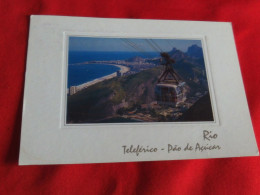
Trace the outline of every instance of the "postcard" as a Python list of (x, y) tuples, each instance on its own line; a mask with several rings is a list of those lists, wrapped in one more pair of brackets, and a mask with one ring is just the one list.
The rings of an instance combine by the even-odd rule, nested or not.
[(185, 21), (116, 19), (50, 16), (31, 16), (24, 98), (21, 141), (19, 165), (46, 164), (67, 164), (146, 161), (253, 156), (259, 156), (246, 99), (237, 56), (231, 23), (223, 22), (207, 22)]
[(190, 121), (214, 121), (209, 92), (205, 65), (203, 55), (201, 40), (175, 39), (102, 38), (84, 37), (77, 37), (69, 37), (68, 64), (68, 82), (67, 113), (66, 124), (100, 123), (165, 122)]

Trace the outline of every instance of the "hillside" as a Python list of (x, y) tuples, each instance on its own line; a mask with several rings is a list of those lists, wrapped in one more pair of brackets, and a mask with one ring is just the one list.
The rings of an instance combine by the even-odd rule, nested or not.
[(148, 103), (154, 101), (154, 88), (157, 82), (157, 79), (161, 73), (162, 67), (158, 67), (143, 71), (139, 73), (131, 75), (125, 77), (115, 78), (98, 83), (87, 88), (71, 96), (68, 96), (67, 117), (67, 121), (70, 123), (76, 123), (92, 121), (99, 120), (115, 114), (118, 109), (124, 107), (131, 107), (136, 104), (141, 104)]
[(176, 121), (213, 121), (213, 115), (211, 107), (211, 103), (209, 94), (207, 94), (201, 98), (188, 110)]

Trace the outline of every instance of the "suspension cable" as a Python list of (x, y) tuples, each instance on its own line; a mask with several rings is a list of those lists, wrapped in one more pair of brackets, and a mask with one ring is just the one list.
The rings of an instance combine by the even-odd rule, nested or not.
[(155, 50), (155, 51), (160, 53), (160, 51), (153, 45), (152, 44), (148, 39), (145, 39), (145, 40), (151, 48)]
[(173, 46), (169, 43), (170, 42), (165, 39), (165, 42), (168, 43), (168, 44), (172, 50)]
[(148, 55), (146, 51), (141, 48), (135, 43), (132, 41), (131, 41), (128, 39), (121, 38), (121, 40), (122, 40), (127, 44), (144, 55), (145, 56), (149, 58), (151, 58), (151, 56), (149, 54)]
[(150, 39), (150, 40), (154, 45), (156, 47), (161, 51), (159, 52), (163, 52), (163, 51), (154, 40)]

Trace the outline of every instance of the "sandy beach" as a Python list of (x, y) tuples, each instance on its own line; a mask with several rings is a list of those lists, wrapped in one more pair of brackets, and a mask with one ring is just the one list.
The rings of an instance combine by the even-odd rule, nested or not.
[[(110, 74), (103, 77), (98, 78), (94, 80), (90, 81), (87, 82), (77, 86), (71, 86), (71, 88), (74, 87), (74, 93), (71, 94), (71, 95), (77, 92), (82, 90), (83, 89), (95, 84), (103, 81), (109, 79), (113, 78), (117, 76), (117, 75), (116, 71), (115, 73)], [(107, 64), (105, 65), (110, 65), (119, 67), (120, 69), (121, 74), (123, 74), (129, 71), (130, 69), (127, 67), (122, 65), (114, 64)], [(70, 93), (70, 89), (68, 89), (69, 94)]]
[(116, 66), (120, 68), (120, 72), (123, 74), (129, 71), (129, 68), (125, 66), (121, 65), (109, 64), (106, 65), (111, 65)]

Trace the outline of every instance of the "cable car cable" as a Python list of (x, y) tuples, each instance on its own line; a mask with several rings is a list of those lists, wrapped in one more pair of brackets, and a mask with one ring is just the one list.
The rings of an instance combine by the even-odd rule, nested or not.
[(146, 41), (152, 49), (156, 50), (155, 51), (160, 53), (160, 51), (153, 45), (152, 44), (148, 39), (145, 39)]
[(163, 52), (163, 51), (155, 41), (155, 40), (150, 39), (153, 44), (161, 51), (159, 52)]
[(145, 57), (150, 58), (152, 57), (146, 52), (146, 51), (141, 48), (135, 43), (134, 42), (127, 39), (123, 39), (122, 37), (122, 40), (136, 50), (144, 55)]

